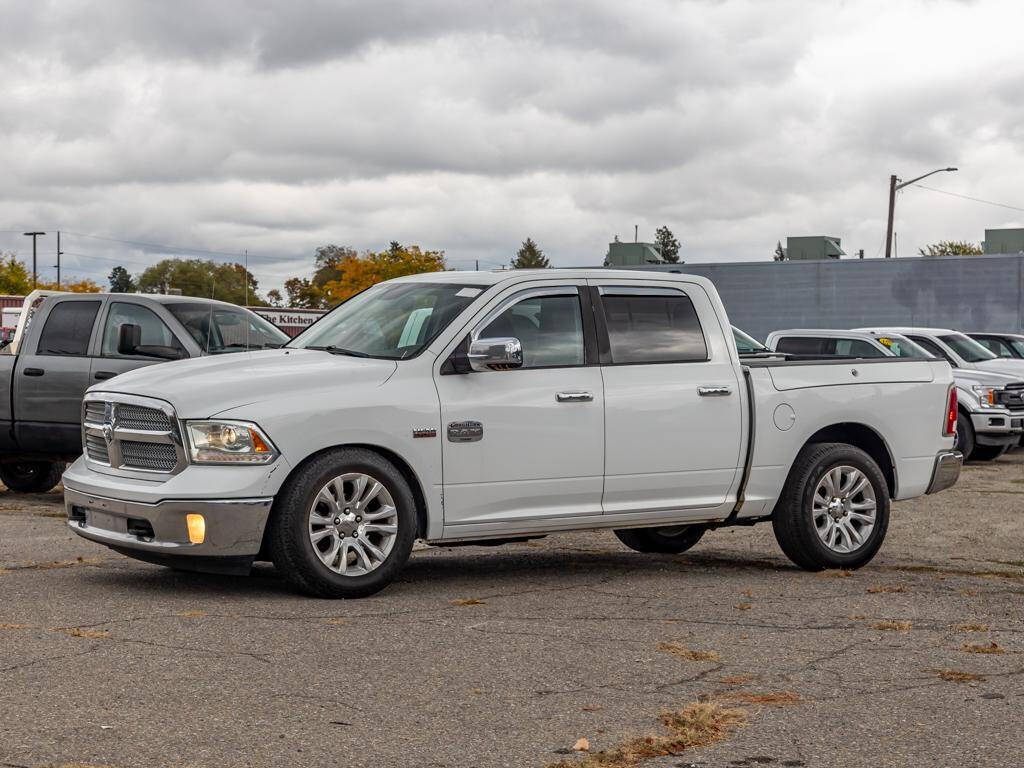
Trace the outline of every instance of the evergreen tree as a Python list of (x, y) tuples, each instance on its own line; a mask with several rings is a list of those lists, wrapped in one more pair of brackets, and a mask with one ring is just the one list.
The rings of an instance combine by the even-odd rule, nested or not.
[(544, 256), (543, 252), (529, 236), (522, 244), (511, 263), (512, 269), (545, 268), (551, 267), (548, 258)]
[(655, 244), (660, 247), (661, 255), (665, 262), (678, 263), (681, 245), (667, 226), (663, 226), (656, 230)]

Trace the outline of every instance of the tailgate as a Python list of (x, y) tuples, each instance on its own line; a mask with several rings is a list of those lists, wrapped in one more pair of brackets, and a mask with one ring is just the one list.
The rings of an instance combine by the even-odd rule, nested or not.
[(931, 382), (934, 378), (930, 361), (888, 359), (883, 361), (856, 360), (789, 365), (767, 368), (774, 386), (779, 392), (811, 387), (836, 386), (855, 384), (872, 384), (918, 382)]

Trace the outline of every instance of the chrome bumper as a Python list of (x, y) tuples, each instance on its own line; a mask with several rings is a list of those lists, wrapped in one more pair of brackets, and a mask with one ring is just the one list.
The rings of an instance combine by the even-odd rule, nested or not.
[[(151, 503), (119, 500), (83, 492), (65, 486), (64, 499), (69, 528), (80, 536), (142, 559), (156, 559), (245, 558), (252, 559), (260, 550), (264, 528), (273, 502), (272, 498), (188, 500), (167, 500)], [(185, 518), (188, 513), (202, 514), (205, 521), (205, 537), (202, 543), (191, 543)]]
[(958, 451), (944, 451), (936, 456), (932, 479), (925, 494), (932, 494), (947, 489), (955, 484), (959, 478), (963, 462), (963, 454)]

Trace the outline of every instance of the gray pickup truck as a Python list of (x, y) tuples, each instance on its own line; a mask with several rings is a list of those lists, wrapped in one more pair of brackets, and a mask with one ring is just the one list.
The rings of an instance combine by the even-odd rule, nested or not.
[(216, 300), (153, 294), (49, 294), (37, 292), (27, 297), (13, 342), (0, 350), (0, 479), (9, 489), (21, 492), (44, 492), (58, 485), (66, 462), (82, 454), (82, 404), (84, 393), (91, 384), (143, 366), (164, 361), (249, 350), (280, 347), (290, 339), (284, 332), (248, 309)]

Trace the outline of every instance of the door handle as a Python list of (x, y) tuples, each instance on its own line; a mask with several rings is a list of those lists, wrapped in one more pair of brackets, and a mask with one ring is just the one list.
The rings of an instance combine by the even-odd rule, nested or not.
[(24, 368), (24, 375), (29, 376), (40, 376), (44, 375), (44, 369), (38, 368)]
[(118, 374), (116, 372), (106, 371), (98, 371), (94, 374), (94, 378), (98, 380), (104, 380), (112, 378)]
[(588, 402), (593, 401), (593, 395), (591, 392), (581, 391), (556, 392), (556, 400), (559, 402)]
[(703, 397), (726, 396), (731, 395), (731, 389), (729, 386), (721, 385), (715, 386), (698, 386), (698, 394)]

